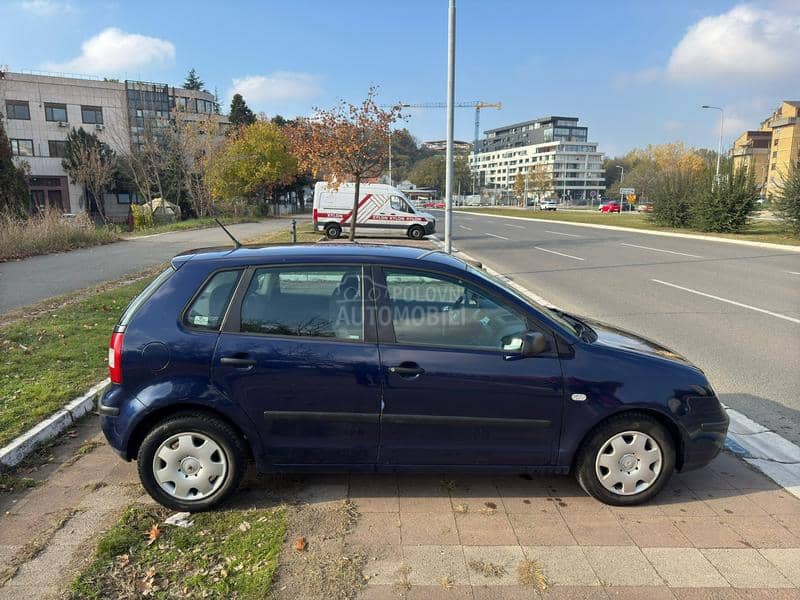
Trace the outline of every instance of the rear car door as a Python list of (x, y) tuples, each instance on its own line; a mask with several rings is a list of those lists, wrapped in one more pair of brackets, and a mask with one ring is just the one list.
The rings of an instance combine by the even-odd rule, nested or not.
[(379, 360), (373, 324), (365, 323), (363, 298), (366, 283), (362, 265), (295, 265), (250, 268), (239, 289), (220, 336), (213, 362), (213, 380), (249, 414), (253, 421), (260, 424), (268, 461), (276, 465), (328, 465), (371, 464), (376, 462), (380, 405)]
[(563, 404), (562, 373), (552, 333), (540, 328), (550, 344), (547, 352), (525, 359), (508, 344), (524, 332), (538, 329), (529, 318), (480, 287), (456, 277), (429, 271), (385, 267), (376, 271), (381, 362), (385, 404), (381, 418), (380, 465), (519, 465), (536, 466), (552, 464), (559, 437)]

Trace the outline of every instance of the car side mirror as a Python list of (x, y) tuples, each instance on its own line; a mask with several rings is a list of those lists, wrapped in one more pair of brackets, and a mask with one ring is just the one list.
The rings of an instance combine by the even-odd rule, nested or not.
[(547, 342), (543, 334), (539, 332), (527, 332), (523, 334), (522, 345), (522, 357), (531, 357), (536, 356), (546, 351), (547, 347)]

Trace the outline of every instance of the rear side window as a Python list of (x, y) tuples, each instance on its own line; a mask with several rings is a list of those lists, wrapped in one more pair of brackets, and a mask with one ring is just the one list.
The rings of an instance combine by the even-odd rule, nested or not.
[(157, 289), (173, 275), (175, 270), (170, 266), (158, 276), (137, 296), (133, 299), (124, 312), (118, 323), (117, 327), (123, 327), (127, 326), (133, 316), (140, 306), (141, 306), (155, 293)]
[(243, 332), (288, 336), (328, 338), (356, 341), (363, 340), (362, 274), (360, 266), (339, 266), (331, 267), (309, 266), (296, 268), (264, 268), (256, 270), (242, 302), (241, 311), (241, 328)]
[(209, 279), (189, 307), (184, 316), (184, 323), (194, 328), (210, 330), (219, 330), (227, 308), (241, 273), (239, 270), (218, 272)]

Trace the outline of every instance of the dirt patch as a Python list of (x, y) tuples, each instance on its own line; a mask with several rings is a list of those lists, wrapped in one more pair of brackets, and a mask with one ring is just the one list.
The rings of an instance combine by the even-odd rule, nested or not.
[(504, 566), (486, 561), (474, 559), (467, 562), (469, 567), (469, 568), (487, 578), (498, 578), (508, 573)]

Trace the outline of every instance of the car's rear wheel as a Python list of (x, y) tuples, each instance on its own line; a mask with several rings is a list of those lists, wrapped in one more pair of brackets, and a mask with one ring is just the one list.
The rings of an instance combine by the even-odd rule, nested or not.
[(341, 236), (342, 230), (341, 225), (334, 223), (325, 226), (325, 234), (328, 239), (337, 239)]
[(418, 225), (414, 225), (409, 228), (407, 233), (408, 237), (415, 240), (421, 240), (424, 236), (424, 229)]
[(657, 495), (666, 484), (674, 469), (676, 452), (675, 443), (670, 432), (656, 419), (643, 413), (630, 413), (613, 417), (603, 423), (590, 434), (579, 451), (576, 463), (576, 475), (579, 483), (587, 493), (607, 504), (624, 506), (643, 503)]
[(246, 463), (244, 443), (240, 436), (225, 422), (212, 416), (179, 414), (160, 422), (146, 435), (140, 447), (137, 459), (140, 479), (147, 492), (159, 503), (174, 510), (196, 512), (210, 509), (220, 504), (236, 491), (243, 475)]

